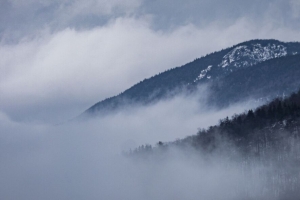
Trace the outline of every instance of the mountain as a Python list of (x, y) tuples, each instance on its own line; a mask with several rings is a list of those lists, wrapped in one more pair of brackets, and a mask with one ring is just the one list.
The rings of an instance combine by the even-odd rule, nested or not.
[(212, 91), (211, 97), (214, 97), (210, 100), (218, 105), (226, 105), (230, 103), (248, 99), (249, 98), (253, 98), (257, 99), (266, 98), (272, 99), (279, 96), (287, 96), (293, 92), (297, 91), (300, 87), (300, 55), (296, 54), (273, 59), (262, 62), (242, 70), (238, 70), (212, 83), (210, 89)]
[[(299, 71), (300, 59), (298, 55), (300, 51), (300, 43), (296, 42), (292, 42), (286, 43), (275, 40), (251, 40), (220, 51), (212, 53), (180, 67), (173, 68), (150, 78), (144, 80), (118, 95), (104, 100), (97, 103), (85, 111), (83, 115), (90, 115), (108, 112), (122, 107), (127, 104), (145, 104), (152, 103), (171, 96), (185, 89), (189, 91), (195, 91), (199, 85), (208, 85), (212, 94), (210, 97), (216, 105), (225, 105), (245, 98), (252, 94), (258, 98), (262, 98), (273, 97), (284, 93), (288, 94), (296, 89), (300, 86), (299, 81), (295, 78), (300, 75)], [(286, 88), (280, 86), (279, 80), (284, 80)], [(293, 79), (288, 78), (291, 74)]]

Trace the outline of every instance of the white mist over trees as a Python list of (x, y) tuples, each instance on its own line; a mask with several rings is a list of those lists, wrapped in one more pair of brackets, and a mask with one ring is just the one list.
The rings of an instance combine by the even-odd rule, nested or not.
[[(187, 158), (179, 152), (153, 162), (136, 162), (123, 156), (121, 151), (128, 151), (142, 144), (149, 143), (154, 145), (159, 141), (170, 141), (176, 138), (181, 138), (196, 132), (199, 127), (206, 128), (210, 125), (218, 124), (218, 119), (244, 111), (244, 104), (238, 105), (222, 110), (208, 109), (204, 103), (199, 104), (196, 98), (177, 97), (173, 100), (163, 102), (150, 106), (120, 111), (119, 113), (114, 114), (84, 122), (75, 122), (57, 126), (41, 125), (35, 125), (24, 123), (16, 123), (4, 117), (1, 118), (0, 135), (1, 179), (0, 196), (4, 199), (95, 199), (103, 198), (108, 199), (172, 199), (176, 197), (191, 199), (200, 196), (212, 199), (221, 199), (225, 195), (218, 195), (215, 191), (226, 191), (231, 184), (237, 185), (241, 181), (245, 181), (242, 169), (223, 168), (217, 163), (218, 157), (214, 158), (213, 162), (207, 162), (197, 155)], [(226, 181), (223, 177), (232, 177)], [(233, 195), (225, 193), (229, 198)], [(248, 108), (254, 107), (250, 103)]]

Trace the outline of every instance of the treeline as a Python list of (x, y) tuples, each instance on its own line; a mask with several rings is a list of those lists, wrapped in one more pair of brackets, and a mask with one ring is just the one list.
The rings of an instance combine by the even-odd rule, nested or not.
[[(249, 110), (241, 114), (235, 115), (231, 118), (227, 117), (221, 120), (218, 125), (212, 126), (207, 129), (200, 129), (197, 134), (172, 142), (164, 143), (160, 141), (157, 143), (156, 148), (165, 148), (169, 146), (186, 147), (187, 146), (211, 152), (220, 145), (221, 145), (222, 141), (230, 141), (247, 152), (253, 151), (253, 146), (273, 146), (274, 148), (279, 145), (280, 140), (284, 141), (291, 137), (295, 138), (299, 137), (300, 131), (300, 89), (298, 92), (293, 94), (287, 98), (278, 98), (265, 105), (261, 106), (254, 110)], [(150, 145), (142, 145), (133, 151), (133, 153), (149, 153), (155, 148)]]
[(175, 147), (188, 155), (192, 152), (208, 158), (217, 156), (233, 161), (241, 168), (246, 171), (251, 171), (255, 165), (262, 166), (262, 170), (254, 174), (261, 177), (266, 181), (266, 185), (259, 190), (262, 196), (267, 193), (269, 195), (268, 199), (289, 199), (294, 200), (299, 199), (300, 177), (299, 169), (300, 165), (300, 89), (299, 92), (293, 94), (287, 98), (278, 98), (267, 104), (259, 107), (254, 110), (250, 110), (244, 113), (220, 120), (219, 124), (205, 129), (199, 130), (196, 135), (191, 136), (168, 143), (158, 142), (155, 147), (148, 145), (143, 145), (128, 154), (133, 158), (144, 159), (148, 159), (156, 161), (160, 159), (165, 160), (171, 148)]
[(298, 130), (300, 126), (300, 89), (297, 93), (293, 93), (289, 98), (278, 98), (269, 103), (254, 110), (250, 110), (244, 113), (238, 115), (234, 115), (230, 120), (228, 117), (222, 119), (218, 125), (209, 127), (207, 130), (202, 129), (196, 134), (198, 135), (191, 136), (176, 142), (179, 145), (190, 145), (194, 147), (211, 151), (224, 139), (229, 140), (242, 149), (247, 152), (252, 151), (253, 146), (258, 146), (256, 145), (265, 146), (270, 145), (274, 148), (278, 148), (279, 145), (275, 145), (282, 140), (286, 140), (291, 137), (295, 138), (299, 136), (299, 132)]

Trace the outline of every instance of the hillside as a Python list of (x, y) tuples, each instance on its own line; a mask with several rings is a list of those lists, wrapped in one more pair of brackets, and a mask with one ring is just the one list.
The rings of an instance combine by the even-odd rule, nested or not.
[[(286, 84), (293, 85), (287, 90), (278, 90), (277, 85), (273, 83), (279, 79), (276, 75), (281, 76), (280, 80), (284, 79), (288, 72), (297, 76), (298, 71), (294, 73), (294, 69), (298, 67), (297, 63), (300, 58), (297, 56), (300, 51), (300, 43), (294, 42), (286, 43), (275, 40), (252, 40), (247, 42), (241, 43), (221, 51), (212, 53), (180, 67), (173, 68), (150, 78), (144, 80), (118, 95), (104, 100), (97, 103), (88, 109), (84, 114), (89, 115), (110, 112), (115, 109), (119, 108), (126, 104), (143, 104), (152, 103), (163, 98), (169, 97), (179, 92), (183, 89), (187, 89), (192, 92), (200, 85), (212, 85), (212, 99), (221, 99), (218, 103), (225, 104), (240, 100), (249, 96), (249, 94), (242, 93), (232, 94), (236, 87), (243, 87), (243, 90), (248, 91), (248, 87), (252, 87), (251, 91), (254, 96), (257, 92), (257, 98), (265, 98), (276, 95), (281, 95), (283, 92), (288, 93), (299, 87), (298, 81), (291, 82), (295, 80), (286, 80)], [(281, 72), (285, 67), (289, 67), (292, 62), (294, 68), (289, 70), (283, 77)], [(254, 73), (263, 73), (275, 75), (266, 78)], [(246, 77), (249, 76), (249, 81), (244, 83), (240, 77)], [(237, 77), (240, 85), (232, 84)], [(262, 89), (258, 86), (263, 83), (265, 87)], [(230, 88), (228, 92), (223, 93), (224, 89)], [(258, 83), (252, 84), (255, 80)], [(263, 68), (261, 71), (257, 68)], [(266, 62), (274, 59), (274, 61)]]
[[(292, 95), (287, 98), (277, 98), (265, 105), (259, 107), (254, 110), (249, 110), (241, 114), (234, 115), (231, 119), (227, 118), (220, 120), (219, 124), (208, 128), (209, 129), (200, 129), (196, 135), (186, 137), (186, 138), (173, 142), (165, 143), (164, 146), (179, 146), (183, 147), (187, 145), (205, 151), (210, 152), (217, 148), (217, 141), (222, 143), (222, 139), (231, 141), (238, 147), (243, 148), (244, 152), (248, 154), (253, 152), (260, 153), (257, 148), (257, 146), (266, 147), (276, 147), (278, 142), (291, 138), (296, 139), (300, 138), (300, 90), (296, 93), (292, 93)], [(283, 146), (279, 147), (283, 149)], [(299, 152), (298, 151), (300, 157), (300, 150)]]
[[(299, 200), (300, 178), (299, 170), (300, 166), (300, 91), (284, 99), (278, 98), (269, 103), (258, 108), (229, 118), (222, 119), (218, 125), (212, 126), (205, 130), (199, 130), (196, 135), (191, 136), (171, 142), (158, 142), (157, 146), (145, 145), (141, 146), (133, 151), (129, 154), (131, 158), (145, 159), (150, 160), (157, 158), (167, 159), (170, 155), (168, 152), (173, 149), (177, 149), (177, 155), (181, 151), (187, 156), (193, 153), (199, 156), (204, 156), (207, 161), (217, 156), (229, 161), (234, 164), (247, 171), (255, 170), (258, 165), (259, 170), (252, 176), (258, 176), (260, 181), (266, 182), (265, 187), (259, 188), (260, 198), (261, 200), (265, 194), (269, 199)], [(251, 191), (247, 191), (247, 187), (240, 185), (239, 190), (245, 190), (251, 194)], [(258, 199), (252, 197), (248, 199)]]
[(264, 98), (270, 100), (276, 97), (287, 96), (296, 91), (300, 88), (300, 55), (296, 55), (286, 56), (269, 60), (244, 69), (242, 70), (238, 70), (222, 78), (217, 81), (212, 82), (210, 86), (211, 96), (211, 101), (218, 105), (227, 105), (231, 103), (243, 100), (247, 100), (249, 98), (260, 99)]

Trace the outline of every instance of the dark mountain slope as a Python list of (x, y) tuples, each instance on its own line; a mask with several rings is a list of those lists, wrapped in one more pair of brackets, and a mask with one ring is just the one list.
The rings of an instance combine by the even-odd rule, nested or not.
[[(84, 113), (88, 115), (100, 113), (121, 107), (124, 103), (134, 103), (145, 104), (159, 100), (175, 93), (183, 88), (188, 88), (192, 90), (198, 85), (209, 83), (216, 82), (228, 75), (237, 71), (242, 71), (242, 70), (271, 59), (297, 54), (300, 52), (300, 43), (285, 43), (275, 40), (252, 40), (247, 42), (241, 43), (230, 48), (207, 55), (183, 66), (171, 69), (153, 77), (144, 80), (118, 95), (101, 101), (90, 108)], [(231, 98), (226, 100), (230, 102)]]
[(244, 69), (242, 70), (238, 70), (221, 79), (217, 82), (218, 81), (213, 82), (211, 88), (213, 100), (219, 105), (221, 104), (225, 105), (231, 102), (234, 102), (252, 97), (257, 99), (262, 98), (267, 98), (273, 99), (274, 97), (288, 95), (300, 88), (300, 55), (294, 55), (292, 56), (287, 56), (279, 58), (272, 59)]

